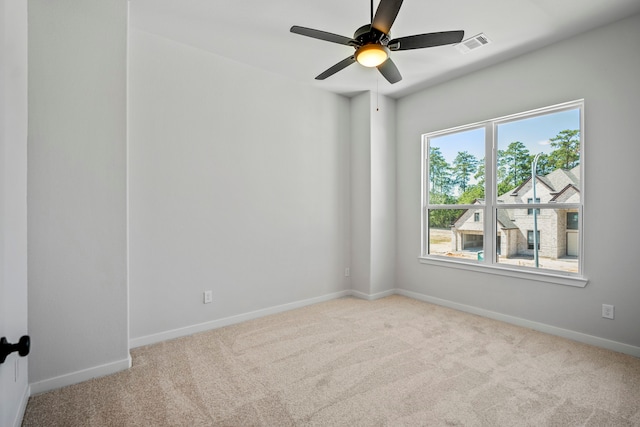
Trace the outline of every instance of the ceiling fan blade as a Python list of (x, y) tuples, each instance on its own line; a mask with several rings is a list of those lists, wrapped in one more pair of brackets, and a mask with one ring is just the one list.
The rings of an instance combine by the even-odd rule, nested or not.
[(378, 66), (377, 68), (389, 83), (393, 84), (399, 82), (402, 78), (401, 74), (393, 61), (389, 57), (385, 62)]
[(350, 38), (343, 36), (319, 30), (298, 26), (291, 26), (290, 32), (321, 40), (327, 41), (344, 45), (359, 45), (356, 41)]
[(388, 44), (389, 49), (393, 51), (425, 48), (457, 43), (459, 43), (464, 38), (464, 31), (460, 30), (458, 31), (453, 31), (430, 33), (403, 37), (391, 40)]
[(389, 34), (392, 25), (396, 18), (403, 1), (404, 0), (381, 0), (372, 22), (372, 27), (386, 34)]
[(319, 75), (314, 79), (318, 80), (323, 80), (331, 76), (341, 70), (352, 64), (356, 61), (355, 56), (351, 55), (353, 56), (348, 57), (334, 65)]

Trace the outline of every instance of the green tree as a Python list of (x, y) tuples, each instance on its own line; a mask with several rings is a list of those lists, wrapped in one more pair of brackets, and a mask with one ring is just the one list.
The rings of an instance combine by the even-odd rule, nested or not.
[(458, 186), (463, 193), (465, 192), (473, 174), (477, 173), (479, 161), (475, 156), (466, 151), (459, 152), (453, 162), (452, 173), (453, 171), (453, 183)]
[(543, 176), (553, 172), (556, 168), (552, 162), (549, 155), (544, 153), (540, 155), (537, 164), (537, 172), (536, 170), (537, 175)]
[(448, 229), (452, 226), (455, 221), (465, 210), (459, 209), (430, 209), (429, 212), (429, 227), (432, 228)]
[(550, 153), (550, 163), (556, 167), (554, 168), (571, 169), (580, 164), (580, 143), (579, 130), (570, 130), (566, 129), (559, 132), (555, 137), (550, 139), (551, 146), (556, 149)]
[(432, 191), (430, 191), (430, 203), (433, 204), (455, 204), (456, 200), (453, 196), (441, 193), (437, 193)]
[[(450, 228), (455, 220), (460, 216), (463, 210), (453, 209), (431, 209), (429, 212), (429, 227), (436, 228)], [(450, 195), (439, 193), (430, 192), (430, 202), (433, 204), (456, 204), (456, 199)]]
[(485, 182), (485, 167), (484, 158), (483, 158), (479, 160), (477, 171), (474, 176), (474, 178), (480, 186), (484, 186)]
[(531, 174), (531, 165), (532, 157), (524, 144), (518, 140), (509, 144), (506, 150), (498, 150), (497, 157), (498, 169), (497, 173), (498, 179), (498, 195), (504, 194), (505, 192), (518, 186), (528, 178)]
[(450, 166), (442, 154), (439, 147), (429, 147), (429, 178), (431, 191), (436, 194), (448, 194), (452, 187), (451, 176), (451, 168)]
[(464, 193), (458, 198), (458, 204), (473, 204), (476, 199), (484, 199), (485, 195), (484, 190), (484, 185), (479, 184), (475, 184), (468, 187)]
[(504, 194), (517, 187), (511, 185), (510, 181), (502, 181), (497, 183), (497, 191), (499, 196)]
[[(453, 187), (453, 181), (451, 177), (451, 167), (442, 154), (439, 147), (429, 147), (429, 177), (430, 183), (429, 200), (431, 204), (456, 204), (456, 199), (450, 194)], [(454, 221), (461, 214), (462, 210), (450, 209), (431, 209), (429, 212), (429, 227), (436, 228), (450, 228)]]

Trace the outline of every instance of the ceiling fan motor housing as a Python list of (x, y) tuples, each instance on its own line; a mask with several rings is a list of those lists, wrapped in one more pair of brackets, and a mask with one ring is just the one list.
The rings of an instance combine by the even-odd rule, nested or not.
[(356, 30), (353, 37), (360, 45), (364, 45), (369, 44), (378, 43), (386, 46), (389, 40), (389, 36), (386, 34), (372, 27), (371, 24), (365, 24)]

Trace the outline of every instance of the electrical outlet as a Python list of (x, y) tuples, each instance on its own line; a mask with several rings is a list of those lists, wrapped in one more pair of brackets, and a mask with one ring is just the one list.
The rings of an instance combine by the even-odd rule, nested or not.
[(602, 304), (602, 316), (603, 318), (614, 319), (614, 306), (612, 305), (606, 304)]
[(203, 292), (203, 303), (206, 304), (212, 303), (213, 297), (212, 290), (208, 290)]
[(345, 277), (349, 277), (350, 275), (350, 268), (346, 267), (348, 268), (345, 268)]

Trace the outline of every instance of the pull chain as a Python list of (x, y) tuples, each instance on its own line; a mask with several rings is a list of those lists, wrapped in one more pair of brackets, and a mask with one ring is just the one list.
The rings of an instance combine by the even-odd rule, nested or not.
[(379, 77), (377, 77), (376, 80), (376, 111), (379, 111)]

